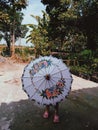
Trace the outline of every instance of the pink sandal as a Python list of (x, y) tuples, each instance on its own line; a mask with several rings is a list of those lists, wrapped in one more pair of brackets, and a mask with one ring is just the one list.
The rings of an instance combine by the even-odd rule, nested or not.
[(49, 116), (49, 114), (46, 110), (43, 115), (43, 118), (47, 119)]
[(55, 123), (59, 123), (59, 116), (58, 115), (54, 115), (53, 123), (54, 122)]

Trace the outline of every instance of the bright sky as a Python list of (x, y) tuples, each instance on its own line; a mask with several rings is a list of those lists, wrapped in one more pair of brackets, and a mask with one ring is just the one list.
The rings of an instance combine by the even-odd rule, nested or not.
[(40, 16), (41, 18), (42, 14), (42, 10), (45, 10), (45, 6), (41, 3), (41, 0), (27, 0), (29, 1), (28, 4), (29, 4), (27, 8), (24, 10), (23, 9), (24, 17), (23, 24), (27, 23), (25, 24), (30, 23), (36, 22), (34, 20), (30, 15), (32, 14), (36, 16)]
[[(36, 20), (34, 19), (32, 19), (34, 18), (30, 16), (33, 14), (34, 16), (38, 16), (42, 17), (42, 10), (45, 10), (45, 6), (41, 3), (41, 0), (28, 0), (29, 2), (28, 3), (28, 7), (24, 10), (23, 11), (24, 15), (24, 19), (22, 23), (23, 24), (28, 24), (32, 23), (36, 24)], [(26, 41), (27, 40), (23, 39), (22, 38), (21, 43), (25, 44), (23, 43), (26, 43), (25, 45), (30, 46), (33, 44), (27, 43), (26, 42)], [(17, 41), (16, 44), (21, 44), (19, 42), (21, 41)]]
[[(32, 18), (34, 17), (29, 16), (33, 14), (35, 16), (40, 16), (41, 18), (42, 14), (42, 10), (45, 10), (45, 6), (41, 3), (41, 0), (28, 0), (28, 5), (26, 9), (24, 11), (23, 9), (24, 17), (22, 24), (28, 24), (32, 23), (36, 24), (36, 20), (34, 19)], [(23, 44), (29, 46), (27, 45), (32, 45), (29, 43), (25, 44), (26, 42), (26, 40), (25, 39), (21, 39), (21, 42), (19, 39), (16, 43), (16, 46), (18, 44), (22, 45)], [(3, 40), (1, 41), (0, 42), (1, 43), (3, 43), (4, 45), (5, 41)]]

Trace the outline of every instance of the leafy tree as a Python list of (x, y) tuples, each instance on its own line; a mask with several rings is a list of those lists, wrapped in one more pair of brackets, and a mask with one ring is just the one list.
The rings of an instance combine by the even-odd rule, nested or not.
[[(23, 36), (23, 32), (25, 34), (27, 30), (26, 31), (26, 26), (22, 25), (21, 24), (23, 17), (23, 13), (21, 13), (21, 11), (24, 7), (25, 9), (27, 5), (27, 1), (25, 0), (0, 0), (0, 15), (1, 13), (0, 20), (0, 34), (1, 38), (4, 38), (6, 40), (8, 48), (10, 49), (8, 50), (13, 52), (12, 53), (13, 56), (15, 51), (14, 46), (15, 42), (19, 36)], [(11, 42), (12, 44), (12, 50), (11, 47)]]
[(35, 57), (38, 57), (40, 55), (44, 55), (49, 54), (50, 48), (51, 46), (48, 41), (47, 32), (49, 18), (47, 14), (43, 11), (42, 10), (43, 16), (42, 18), (38, 16), (31, 15), (35, 20), (36, 18), (37, 24), (38, 25), (32, 24), (27, 25), (29, 26), (31, 30), (29, 35), (27, 37), (27, 42), (30, 41), (33, 45), (34, 43), (35, 53)]
[[(42, 3), (46, 5), (46, 10), (50, 17), (49, 28), (48, 32), (49, 32), (50, 39), (55, 40), (55, 41), (57, 45), (57, 41), (61, 47), (62, 48), (65, 43), (69, 38), (66, 39), (67, 36), (68, 38), (70, 34), (70, 39), (73, 39), (73, 35), (75, 38), (74, 38), (77, 43), (80, 43), (76, 41), (80, 38), (78, 37), (80, 37), (84, 35), (84, 40), (82, 41), (85, 41), (87, 45), (87, 48), (95, 51), (98, 46), (98, 36), (97, 38), (98, 32), (98, 1), (96, 0), (79, 0), (81, 1), (75, 0), (41, 0)], [(76, 40), (77, 33), (78, 35), (77, 39)], [(86, 41), (87, 38), (87, 43)]]
[(87, 48), (93, 50), (93, 51), (97, 49), (98, 45), (98, 36), (97, 38), (98, 34), (98, 1), (96, 0), (87, 0), (89, 1), (85, 0), (81, 0), (83, 1), (79, 1), (78, 4), (78, 12), (81, 11), (81, 13), (79, 17), (79, 27), (83, 32), (84, 33), (86, 34), (87, 38)]
[[(69, 39), (73, 39), (75, 41), (76, 41), (77, 33), (78, 33), (82, 34), (81, 33), (77, 27), (78, 26), (74, 26), (76, 25), (77, 15), (76, 11), (75, 10), (75, 6), (72, 6), (73, 2), (70, 0), (55, 0), (57, 1), (53, 0), (50, 1), (46, 0), (42, 0), (43, 4), (44, 4), (48, 5), (46, 6), (46, 10), (49, 15), (50, 19), (48, 30), (49, 38), (50, 40), (54, 41), (55, 46), (58, 46), (59, 50), (63, 50), (65, 44), (66, 46), (67, 42), (69, 45), (68, 41)], [(69, 41), (70, 42), (71, 40)]]

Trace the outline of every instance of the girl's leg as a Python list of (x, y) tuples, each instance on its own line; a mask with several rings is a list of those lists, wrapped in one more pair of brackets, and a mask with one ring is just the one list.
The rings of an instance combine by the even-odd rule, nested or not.
[(43, 118), (48, 118), (49, 116), (49, 112), (50, 106), (48, 105), (46, 105), (45, 111), (43, 115)]
[(59, 103), (56, 103), (55, 107), (54, 105), (55, 111), (55, 115), (58, 115), (59, 113)]
[(59, 121), (59, 103), (56, 103), (56, 105), (54, 107), (55, 110), (53, 122), (56, 123), (60, 122)]

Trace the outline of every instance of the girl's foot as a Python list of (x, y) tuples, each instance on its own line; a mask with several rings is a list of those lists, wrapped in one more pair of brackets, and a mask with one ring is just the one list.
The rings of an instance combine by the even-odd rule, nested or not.
[(58, 115), (54, 115), (53, 123), (54, 122), (55, 123), (59, 123), (60, 121), (59, 120), (59, 116)]
[(43, 115), (43, 118), (47, 119), (49, 116), (49, 114), (46, 110)]

